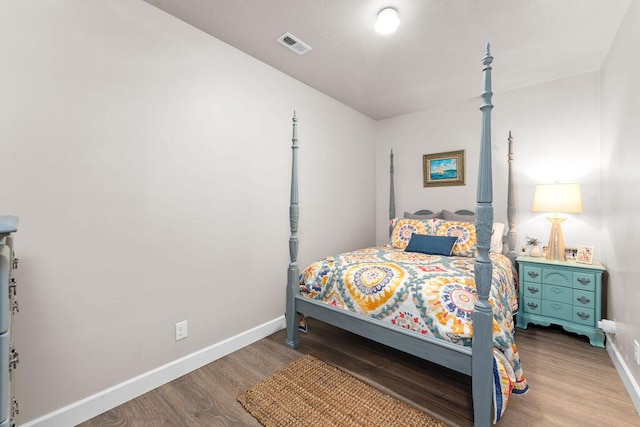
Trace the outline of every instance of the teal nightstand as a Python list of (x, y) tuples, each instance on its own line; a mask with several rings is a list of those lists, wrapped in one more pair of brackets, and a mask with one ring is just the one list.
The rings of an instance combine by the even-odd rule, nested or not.
[(516, 324), (519, 328), (526, 329), (529, 323), (545, 326), (552, 324), (561, 325), (565, 330), (589, 337), (592, 346), (604, 347), (604, 333), (597, 327), (597, 323), (602, 317), (602, 274), (607, 269), (600, 263), (582, 264), (571, 261), (556, 261), (520, 255), (517, 259), (519, 274), (519, 311)]

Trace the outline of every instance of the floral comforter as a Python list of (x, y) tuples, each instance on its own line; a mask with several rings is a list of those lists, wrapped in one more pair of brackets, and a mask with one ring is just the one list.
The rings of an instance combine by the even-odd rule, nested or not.
[[(474, 258), (440, 256), (409, 252), (387, 245), (383, 245), (328, 257), (309, 266), (301, 275), (301, 295), (324, 302), (330, 305), (366, 315), (419, 334), (435, 337), (464, 346), (471, 346), (473, 333), (472, 312), (477, 297), (474, 280)], [(514, 339), (514, 327), (513, 314), (517, 311), (518, 299), (514, 269), (509, 259), (503, 255), (491, 253), (493, 264), (493, 280), (489, 300), (493, 308), (494, 362), (494, 423), (502, 416), (511, 393), (524, 394), (528, 388), (520, 363), (518, 351)]]

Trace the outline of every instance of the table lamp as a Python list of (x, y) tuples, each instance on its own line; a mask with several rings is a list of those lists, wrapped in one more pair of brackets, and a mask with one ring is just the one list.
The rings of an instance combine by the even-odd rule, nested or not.
[(546, 258), (551, 260), (565, 261), (565, 249), (561, 226), (561, 224), (566, 218), (558, 216), (558, 213), (582, 213), (582, 201), (580, 188), (579, 184), (565, 184), (555, 183), (553, 184), (544, 184), (536, 185), (533, 201), (532, 212), (542, 212), (553, 213), (553, 216), (547, 218), (552, 224)]

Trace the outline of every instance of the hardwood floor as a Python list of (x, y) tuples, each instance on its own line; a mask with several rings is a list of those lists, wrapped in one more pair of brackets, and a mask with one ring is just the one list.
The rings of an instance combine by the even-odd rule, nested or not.
[[(454, 426), (472, 426), (472, 415), (470, 379), (464, 376), (314, 320), (309, 318), (309, 334), (301, 334), (301, 347), (291, 351), (282, 345), (286, 334), (281, 331), (84, 423), (83, 427), (108, 426), (260, 426), (234, 399), (242, 392), (304, 354), (309, 354), (338, 367), (390, 394)], [(640, 419), (606, 351), (590, 346), (587, 339), (550, 328), (530, 327), (526, 330), (518, 330), (516, 338), (530, 391), (524, 396), (512, 396), (505, 415), (498, 425), (502, 427), (523, 426), (640, 426)]]

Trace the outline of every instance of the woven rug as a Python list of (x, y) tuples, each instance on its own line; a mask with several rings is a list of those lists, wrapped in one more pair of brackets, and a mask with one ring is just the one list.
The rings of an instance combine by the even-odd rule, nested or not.
[(320, 426), (337, 427), (364, 426), (368, 427), (413, 426), (446, 427), (443, 423), (401, 401), (387, 395), (346, 373), (311, 356), (307, 355), (295, 361), (239, 396), (237, 400), (263, 425), (269, 427), (281, 427)]

